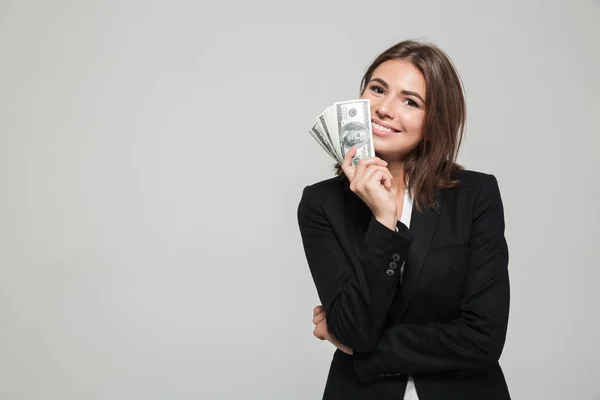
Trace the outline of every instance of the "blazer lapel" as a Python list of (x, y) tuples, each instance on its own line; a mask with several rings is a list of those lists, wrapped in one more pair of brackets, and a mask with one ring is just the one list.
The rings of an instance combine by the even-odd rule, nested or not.
[(402, 318), (407, 309), (415, 288), (419, 280), (425, 259), (437, 224), (439, 213), (443, 211), (444, 207), (445, 190), (438, 190), (436, 194), (436, 199), (441, 208), (439, 212), (432, 209), (426, 209), (422, 213), (418, 212), (415, 205), (413, 205), (409, 229), (413, 237), (413, 241), (409, 250), (405, 264), (402, 283), (402, 298), (399, 318)]

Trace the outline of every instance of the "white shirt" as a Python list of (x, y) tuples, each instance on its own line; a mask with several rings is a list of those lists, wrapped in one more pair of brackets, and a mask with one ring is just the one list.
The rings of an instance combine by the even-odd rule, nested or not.
[[(400, 220), (402, 223), (408, 227), (410, 227), (410, 223), (412, 211), (413, 201), (412, 197), (409, 192), (407, 187), (405, 190), (403, 206), (402, 213)], [(407, 383), (406, 390), (404, 396), (404, 400), (419, 400), (413, 378), (409, 375)], [(402, 282), (402, 278), (404, 270), (404, 261), (400, 269), (400, 282)], [(395, 231), (398, 231), (397, 227)]]

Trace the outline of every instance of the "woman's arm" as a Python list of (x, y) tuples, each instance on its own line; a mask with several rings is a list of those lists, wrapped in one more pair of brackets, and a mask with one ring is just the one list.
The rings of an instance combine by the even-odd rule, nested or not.
[(450, 323), (432, 323), (424, 325), (397, 324), (385, 329), (378, 341), (376, 348), (370, 352), (354, 351), (354, 364), (356, 372), (363, 383), (374, 381), (382, 374), (404, 374), (424, 372), (447, 371), (475, 368), (497, 362), (502, 352), (506, 336), (509, 312), (509, 300), (508, 249), (504, 234), (504, 216), (502, 202), (496, 178), (490, 175), (487, 182), (482, 185), (476, 207), (473, 221), (469, 264), (458, 318)]
[(361, 247), (357, 250), (359, 257), (351, 263), (342, 249), (319, 202), (320, 197), (313, 186), (309, 186), (304, 189), (298, 208), (297, 216), (306, 257), (320, 299), (326, 312), (326, 321), (330, 330), (341, 343), (352, 349), (365, 352), (373, 350), (380, 334), (390, 305), (398, 284), (398, 278), (396, 274), (389, 276), (386, 272), (393, 257), (400, 258), (399, 265), (406, 257), (412, 238), (406, 226), (399, 224), (399, 232), (392, 231), (372, 216)]

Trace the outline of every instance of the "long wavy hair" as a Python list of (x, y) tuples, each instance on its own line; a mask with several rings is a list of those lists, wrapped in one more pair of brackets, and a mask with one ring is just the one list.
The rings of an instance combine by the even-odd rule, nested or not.
[[(462, 82), (452, 61), (440, 48), (431, 43), (423, 41), (405, 40), (391, 47), (376, 57), (365, 73), (361, 81), (360, 92), (362, 96), (376, 68), (381, 64), (390, 60), (404, 60), (410, 62), (423, 74), (426, 85), (427, 98), (422, 129), (423, 139), (405, 158), (405, 179), (408, 183), (408, 188), (413, 195), (415, 205), (420, 212), (425, 208), (439, 209), (441, 205), (436, 203), (436, 190), (457, 187), (460, 181), (451, 179), (454, 172), (464, 168), (455, 162), (464, 135), (466, 120), (466, 106)], [(339, 163), (334, 167), (338, 176), (344, 174)]]

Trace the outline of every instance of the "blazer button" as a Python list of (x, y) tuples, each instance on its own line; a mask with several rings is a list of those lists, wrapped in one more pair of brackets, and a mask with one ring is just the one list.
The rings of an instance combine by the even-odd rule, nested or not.
[(398, 266), (398, 264), (394, 261), (390, 262), (389, 265), (390, 269), (396, 269)]
[(398, 253), (394, 253), (392, 256), (392, 260), (397, 262), (398, 261), (399, 261), (401, 257), (400, 256)]
[(393, 276), (395, 273), (396, 272), (392, 269), (388, 269), (387, 268), (386, 273), (389, 276)]

